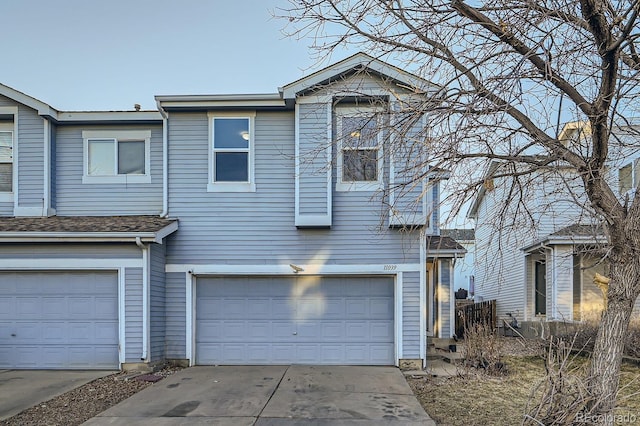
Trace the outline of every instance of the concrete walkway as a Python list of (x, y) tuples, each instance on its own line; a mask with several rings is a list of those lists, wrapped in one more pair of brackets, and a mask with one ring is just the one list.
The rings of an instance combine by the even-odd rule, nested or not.
[(390, 367), (334, 366), (219, 366), (187, 368), (146, 389), (88, 421), (85, 425), (234, 425), (257, 425), (261, 426), (305, 424), (322, 425), (435, 425), (422, 408), (398, 369)]
[(99, 378), (115, 373), (114, 371), (71, 371), (49, 370), (0, 370), (0, 421), (9, 418), (33, 406)]

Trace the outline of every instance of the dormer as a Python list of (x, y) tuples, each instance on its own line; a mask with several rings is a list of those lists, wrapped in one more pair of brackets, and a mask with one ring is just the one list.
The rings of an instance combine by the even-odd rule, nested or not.
[[(408, 159), (412, 144), (424, 144), (428, 137), (426, 115), (407, 107), (417, 102), (423, 102), (425, 95), (435, 90), (435, 85), (363, 53), (359, 53), (281, 88), (284, 101), (295, 101), (295, 225), (300, 228), (309, 227), (330, 227), (332, 223), (332, 200), (334, 193), (363, 193), (370, 196), (382, 191), (388, 195), (389, 211), (389, 226), (424, 226), (430, 223), (429, 217), (433, 212), (432, 193), (429, 189), (426, 170), (416, 174), (414, 159)], [(416, 175), (424, 176), (416, 182)], [(422, 145), (420, 152), (426, 151)]]
[(52, 122), (56, 117), (58, 112), (46, 104), (7, 86), (0, 84), (0, 216), (48, 216), (55, 213), (51, 204), (51, 186), (49, 172), (52, 159), (51, 155)]

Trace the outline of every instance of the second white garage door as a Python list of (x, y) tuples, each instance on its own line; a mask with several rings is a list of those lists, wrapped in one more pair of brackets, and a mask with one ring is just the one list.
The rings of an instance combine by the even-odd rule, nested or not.
[(218, 364), (339, 364), (364, 365), (394, 365), (394, 292), (393, 279), (388, 277), (327, 277), (305, 276), (296, 278), (270, 277), (224, 277), (198, 278), (196, 293), (196, 363), (201, 365)]
[(117, 369), (119, 364), (118, 355), (118, 281), (116, 271), (42, 271), (38, 272), (0, 272), (0, 368), (31, 369)]

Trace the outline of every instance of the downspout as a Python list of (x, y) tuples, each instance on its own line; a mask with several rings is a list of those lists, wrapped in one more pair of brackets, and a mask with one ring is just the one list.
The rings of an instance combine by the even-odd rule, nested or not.
[(143, 271), (142, 273), (143, 277), (142, 282), (142, 325), (142, 349), (141, 360), (145, 362), (148, 361), (149, 335), (148, 329), (149, 323), (148, 319), (149, 315), (148, 308), (149, 310), (149, 289), (148, 291), (149, 283), (149, 266), (148, 268), (149, 257), (148, 253), (149, 249), (148, 245), (142, 244), (141, 238), (137, 235), (135, 242), (138, 247), (142, 250)]
[(156, 101), (158, 109), (162, 117), (163, 124), (162, 125), (162, 141), (163, 158), (162, 162), (163, 174), (163, 199), (162, 212), (160, 213), (160, 217), (168, 217), (168, 115), (164, 109), (161, 106), (160, 102)]

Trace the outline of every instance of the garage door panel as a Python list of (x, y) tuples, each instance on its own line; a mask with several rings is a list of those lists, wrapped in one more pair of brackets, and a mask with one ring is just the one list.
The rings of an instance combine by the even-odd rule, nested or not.
[(367, 318), (369, 313), (368, 306), (368, 302), (364, 300), (350, 299), (346, 303), (346, 318), (352, 319), (356, 319)]
[[(394, 364), (393, 279), (385, 277), (324, 277), (307, 276), (295, 278), (263, 277), (224, 277), (198, 278), (196, 293), (196, 364), (279, 364), (300, 363), (357, 364)], [(369, 352), (373, 347), (378, 353), (373, 357)], [(212, 322), (210, 318), (218, 318), (222, 321)]]
[(118, 368), (118, 285), (117, 273), (112, 271), (46, 271), (30, 272), (0, 272), (0, 283), (2, 306), (12, 306), (9, 316), (6, 311), (2, 314), (3, 322), (9, 332), (7, 336), (0, 336), (0, 368), (89, 368), (93, 369)]
[(388, 339), (393, 339), (394, 331), (394, 327), (392, 322), (386, 321), (382, 321), (380, 322), (376, 321), (372, 321), (369, 326), (370, 333), (370, 337), (371, 341), (376, 342), (385, 342), (390, 340)]
[(270, 328), (272, 328), (270, 323), (266, 321), (257, 321), (253, 320), (251, 321), (247, 321), (247, 335), (250, 341), (268, 341), (272, 333)]

